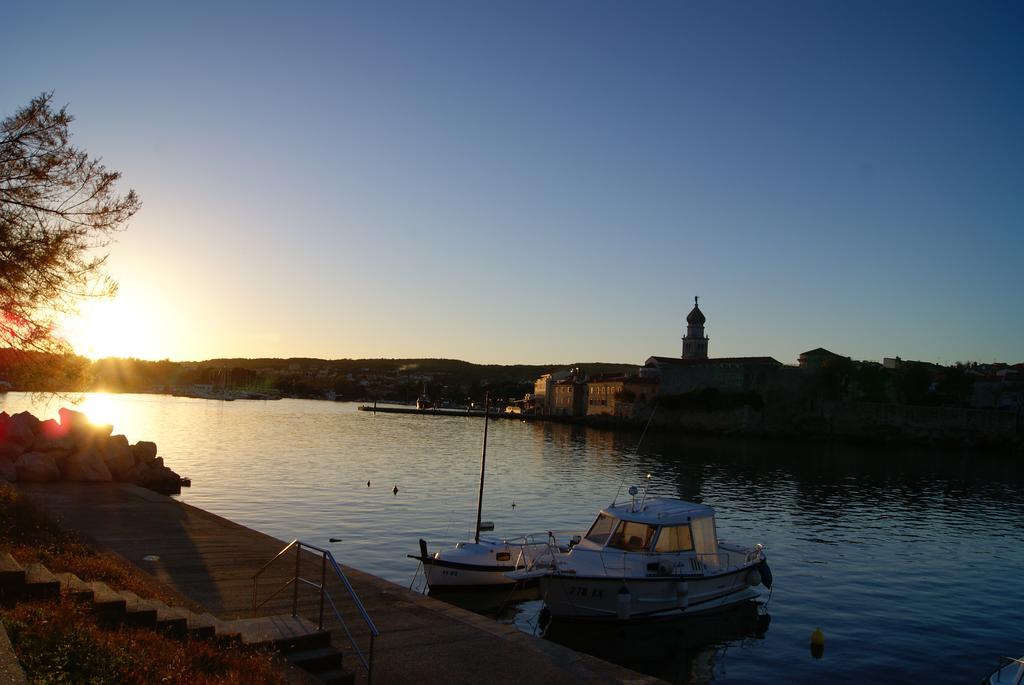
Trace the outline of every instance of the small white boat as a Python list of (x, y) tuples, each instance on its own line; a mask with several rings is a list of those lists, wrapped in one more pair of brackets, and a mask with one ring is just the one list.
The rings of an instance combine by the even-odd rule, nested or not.
[(480, 533), (494, 531), (493, 523), (481, 521), (484, 481), (486, 462), (487, 430), (490, 404), (488, 395), (485, 400), (484, 431), (480, 482), (475, 535), (471, 541), (458, 542), (452, 547), (429, 553), (426, 541), (419, 539), (420, 555), (407, 555), (419, 561), (422, 566), (427, 585), (431, 590), (442, 589), (483, 589), (501, 586), (510, 586), (524, 582), (508, 577), (507, 573), (546, 563), (544, 559), (554, 549), (560, 549), (553, 533), (519, 536), (508, 538), (482, 538)]
[(578, 543), (565, 550), (553, 548), (529, 569), (509, 574), (515, 580), (538, 579), (543, 601), (553, 618), (602, 619), (621, 620), (670, 617), (702, 613), (759, 596), (758, 586), (771, 588), (772, 580), (762, 545), (745, 548), (717, 540), (714, 509), (710, 506), (667, 498), (636, 499), (637, 488), (630, 487), (631, 502), (603, 509), (588, 532)]
[[(560, 549), (553, 533), (548, 534), (526, 535), (513, 538), (482, 538), (477, 535), (474, 540), (456, 543), (454, 547), (428, 553), (426, 540), (420, 539), (420, 555), (407, 555), (421, 562), (428, 587), (432, 589), (470, 589), (525, 584), (533, 579), (517, 580), (505, 574), (540, 564), (550, 563), (550, 549)], [(482, 530), (491, 529), (490, 524), (484, 523)]]
[(995, 671), (982, 681), (982, 685), (1021, 685), (1024, 681), (1024, 658), (1017, 658), (1003, 657), (1000, 662), (1000, 666)]

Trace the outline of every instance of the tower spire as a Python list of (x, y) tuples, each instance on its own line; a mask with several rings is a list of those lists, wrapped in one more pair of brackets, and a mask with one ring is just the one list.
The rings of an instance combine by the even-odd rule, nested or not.
[(704, 333), (704, 326), (706, 319), (698, 304), (699, 296), (694, 295), (694, 306), (686, 318), (687, 323), (686, 334), (682, 341), (682, 359), (707, 359), (707, 352), (709, 339)]

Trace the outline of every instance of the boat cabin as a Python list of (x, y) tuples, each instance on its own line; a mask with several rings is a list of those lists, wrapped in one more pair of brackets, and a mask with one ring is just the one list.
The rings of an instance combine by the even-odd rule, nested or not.
[(651, 499), (642, 504), (630, 503), (609, 507), (601, 512), (577, 548), (582, 549), (659, 554), (678, 554), (682, 553), (715, 554), (718, 550), (713, 507), (677, 500)]

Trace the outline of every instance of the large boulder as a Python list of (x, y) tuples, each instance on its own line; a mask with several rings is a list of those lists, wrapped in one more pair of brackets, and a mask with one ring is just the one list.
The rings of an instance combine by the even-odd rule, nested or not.
[(147, 464), (137, 462), (120, 476), (119, 481), (138, 484), (142, 477), (148, 469)]
[(13, 460), (5, 458), (0, 458), (0, 479), (9, 482), (17, 482), (17, 469)]
[(141, 486), (166, 495), (179, 494), (181, 490), (181, 479), (179, 475), (169, 468), (162, 465), (151, 464), (142, 467), (142, 472), (134, 482)]
[(18, 480), (26, 482), (47, 482), (59, 480), (61, 473), (54, 458), (49, 453), (29, 452), (21, 455), (15, 463)]
[(124, 480), (124, 475), (134, 466), (135, 461), (132, 449), (125, 435), (113, 435), (106, 441), (106, 448), (102, 453), (104, 461), (114, 478), (118, 480)]
[(0, 420), (0, 458), (17, 458), (30, 449), (37, 438), (33, 429), (33, 421), (36, 417), (27, 418), (24, 413)]
[(64, 480), (87, 482), (107, 482), (112, 480), (112, 474), (100, 455), (94, 449), (85, 449), (71, 454), (64, 462), (63, 469)]
[(73, 433), (77, 450), (93, 449), (102, 453), (106, 450), (107, 441), (111, 435), (113, 430), (112, 425), (106, 424), (91, 425), (87, 428), (78, 430)]
[(91, 425), (91, 423), (88, 418), (84, 413), (71, 410), (67, 408), (59, 408), (58, 413), (61, 425), (65, 430), (72, 431), (83, 429)]
[(132, 446), (132, 450), (134, 457), (136, 463), (146, 464), (154, 461), (157, 457), (157, 446), (154, 442), (146, 441), (140, 441)]
[(34, 447), (34, 451), (46, 452), (51, 451), (65, 451), (69, 454), (75, 447), (74, 438), (69, 429), (52, 419), (40, 423)]
[(59, 411), (61, 427), (72, 436), (75, 447), (80, 451), (91, 449), (105, 449), (106, 439), (112, 434), (113, 426), (106, 424), (93, 424), (85, 414), (62, 407)]
[(30, 430), (34, 434), (38, 433), (41, 421), (27, 410), (13, 415), (10, 418), (11, 421), (21, 424)]

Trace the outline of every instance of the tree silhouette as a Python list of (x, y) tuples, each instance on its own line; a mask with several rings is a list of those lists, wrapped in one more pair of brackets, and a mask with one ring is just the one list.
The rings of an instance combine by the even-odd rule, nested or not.
[(113, 236), (140, 207), (140, 200), (133, 190), (118, 196), (115, 186), (121, 174), (107, 170), (100, 160), (71, 145), (69, 126), (74, 119), (63, 107), (56, 111), (51, 107), (52, 93), (44, 93), (0, 123), (0, 346), (25, 352), (70, 353), (69, 345), (54, 333), (61, 317), (75, 312), (82, 298), (112, 296), (116, 291), (116, 284), (105, 272), (106, 252)]

